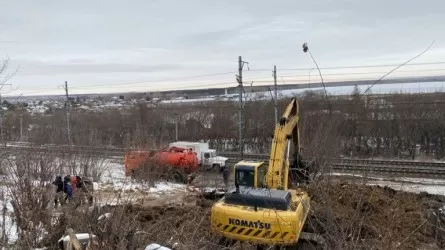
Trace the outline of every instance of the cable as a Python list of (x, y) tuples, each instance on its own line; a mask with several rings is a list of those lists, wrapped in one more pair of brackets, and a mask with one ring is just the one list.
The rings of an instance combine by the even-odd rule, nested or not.
[(329, 111), (329, 116), (331, 124), (332, 122), (332, 107), (330, 102), (329, 99), (325, 84), (324, 83), (323, 77), (320, 69), (317, 62), (316, 61), (312, 54), (307, 45), (307, 43), (304, 43), (303, 46), (303, 51), (305, 52), (309, 52), (309, 54), (317, 68), (319, 73), (319, 75), (321, 79), (321, 83), (323, 87), (325, 94), (325, 98), (328, 105)]
[[(167, 81), (169, 79), (161, 79), (159, 80), (153, 80), (141, 82), (113, 83), (115, 84), (104, 84), (84, 86), (72, 87), (74, 89), (86, 89), (107, 86), (112, 85), (114, 86), (127, 84), (125, 85), (136, 84), (143, 84), (149, 82), (163, 81)], [(208, 85), (231, 84), (234, 82), (228, 78), (226, 82), (220, 82), (216, 83), (215, 81), (209, 82), (204, 82), (199, 84), (195, 84), (191, 85), (187, 83), (177, 84), (174, 86), (177, 87), (186, 86), (190, 88), (196, 87), (200, 87)], [(362, 72), (358, 73), (339, 73), (323, 74), (326, 76), (339, 76), (362, 75), (385, 73), (386, 72)], [(27, 94), (32, 94), (45, 92), (48, 90), (53, 92), (56, 88), (41, 88), (37, 89), (29, 88), (24, 89), (19, 89), (22, 91), (28, 91), (37, 90)], [(232, 72), (227, 72), (225, 73), (219, 73), (206, 75), (186, 77), (184, 78), (171, 78), (174, 79), (183, 79), (203, 77), (208, 76), (212, 76), (226, 74)], [(262, 81), (258, 79), (266, 79), (270, 77), (260, 77), (258, 78), (246, 78), (246, 80), (251, 81), (268, 83), (272, 83), (272, 80), (268, 81)], [(441, 71), (445, 69), (429, 69), (427, 70), (403, 71), (398, 72), (422, 72)], [(304, 74), (305, 75), (294, 75), (280, 76), (283, 78), (296, 77), (300, 76), (305, 77), (308, 75)], [(292, 82), (306, 82), (306, 80), (298, 80), (296, 79)], [(373, 80), (371, 79), (359, 78), (354, 80)], [(127, 86), (122, 86), (122, 88), (127, 88)], [(153, 85), (150, 87), (159, 87)], [(163, 85), (159, 85), (160, 88)], [(338, 79), (334, 79), (338, 81)]]
[[(348, 66), (328, 67), (320, 68), (320, 70), (339, 69), (348, 69), (365, 68), (369, 68), (388, 67), (399, 66), (399, 64), (385, 64), (379, 65), (375, 64), (377, 65), (366, 65)], [(440, 61), (438, 62), (429, 62), (423, 63), (409, 64), (409, 66), (431, 65), (434, 65), (445, 64), (445, 62)], [(280, 71), (307, 71), (312, 69), (314, 68), (287, 68), (281, 69), (280, 67)], [(254, 70), (249, 70), (252, 71), (270, 71), (270, 69), (252, 69)]]
[[(326, 74), (326, 73), (322, 74), (325, 76), (340, 76), (359, 75), (379, 74), (388, 73), (385, 71), (386, 72), (380, 71), (375, 71), (373, 72), (366, 72), (346, 73), (330, 73)], [(442, 69), (433, 69), (415, 70), (411, 70), (397, 71), (400, 73), (421, 72), (442, 71), (444, 71), (445, 69), (445, 68), (440, 68)], [(295, 75), (291, 75), (279, 76), (282, 77), (286, 77), (284, 78), (299, 76), (304, 77), (308, 77), (308, 75), (306, 74), (297, 74)]]
[(95, 85), (96, 86), (101, 86), (120, 85), (125, 85), (141, 83), (157, 82), (168, 81), (176, 80), (191, 79), (199, 78), (204, 77), (215, 76), (219, 75), (236, 74), (236, 72), (225, 72), (223, 73), (217, 73), (204, 75), (190, 76), (173, 78), (169, 78), (154, 80), (139, 81), (135, 82), (116, 83), (107, 84)]
[(405, 62), (399, 65), (393, 69), (376, 81), (364, 91), (362, 95), (366, 94), (367, 91), (371, 89), (374, 85), (378, 83), (384, 78), (401, 67), (416, 59), (428, 51), (434, 43), (434, 40), (427, 48), (417, 55)]
[[(183, 90), (183, 91), (203, 88), (204, 87), (208, 87), (209, 89), (218, 88), (230, 88), (233, 86), (226, 86), (235, 83), (232, 81), (223, 82), (213, 83), (209, 82), (198, 84), (182, 84), (176, 85), (170, 89), (160, 90), (151, 90), (149, 89), (162, 88), (162, 86), (135, 86), (135, 89), (132, 91), (140, 91), (138, 92), (147, 91), (172, 91), (176, 90), (179, 91)], [(323, 79), (329, 83), (325, 83), (325, 87), (328, 88), (345, 87), (343, 86), (333, 86), (329, 84), (342, 82), (346, 83), (351, 82), (359, 82), (372, 81), (376, 78), (358, 78), (350, 79), (343, 81), (336, 79), (330, 79)], [(19, 89), (12, 92), (18, 93), (19, 91), (28, 96), (37, 94), (45, 92), (54, 92), (58, 90), (54, 88), (42, 88), (40, 89)], [(273, 80), (255, 80), (256, 87), (266, 87), (273, 84)], [(294, 85), (295, 89), (302, 88), (298, 86), (299, 83), (303, 84), (307, 84), (307, 80), (292, 80), (292, 83), (283, 83), (284, 86), (290, 86)], [(79, 90), (86, 90), (94, 88), (96, 86), (80, 86), (78, 87), (72, 87), (72, 89)], [(117, 90), (114, 92), (119, 92), (121, 88), (128, 88), (128, 86), (117, 86), (113, 88)], [(398, 82), (396, 83), (386, 83), (389, 84), (412, 84), (416, 82)], [(304, 87), (311, 89), (319, 87), (310, 86), (312, 87)], [(368, 85), (372, 83), (363, 83), (362, 85)], [(315, 82), (312, 84), (319, 84), (319, 82)], [(125, 92), (132, 92), (129, 90)], [(53, 95), (59, 95), (57, 94), (50, 94)], [(399, 77), (394, 79), (400, 79)], [(61, 92), (60, 95), (64, 95)], [(12, 96), (9, 93), (8, 96)], [(438, 81), (432, 81), (435, 82), (440, 82)]]
[[(237, 72), (224, 72), (222, 73), (218, 73), (202, 75), (184, 77), (170, 78), (154, 80), (141, 81), (118, 83), (100, 84), (85, 86), (71, 87), (74, 89), (86, 89), (98, 87), (111, 86), (125, 85), (138, 84), (143, 84), (151, 82), (157, 82), (177, 80), (198, 78), (205, 77), (222, 75), (231, 74), (235, 74)], [(178, 87), (184, 86), (188, 87), (188, 89), (196, 87), (209, 86), (214, 86), (226, 84), (231, 84), (235, 83), (231, 80), (227, 80), (229, 81), (215, 83), (215, 81), (209, 82), (205, 82), (198, 84), (189, 84), (185, 83), (181, 84), (176, 84), (174, 89), (178, 89)], [(319, 68), (322, 69), (334, 69), (357, 68), (364, 68), (381, 67), (392, 66), (395, 64), (388, 64), (384, 65), (379, 65), (357, 66), (331, 67)], [(368, 73), (338, 73), (324, 74), (327, 75), (337, 75), (341, 76), (354, 75), (362, 75), (376, 73), (382, 73), (380, 72), (370, 72)], [(46, 92), (45, 90), (54, 91), (54, 88), (39, 88), (38, 90), (30, 93), (26, 93), (27, 95), (32, 94)], [(428, 63), (409, 64), (410, 66), (419, 65), (424, 65), (445, 64), (445, 62), (432, 62)], [(251, 78), (245, 79), (250, 81), (253, 80), (256, 82), (268, 82), (272, 83), (272, 81), (268, 81), (254, 80), (255, 79), (265, 79), (269, 77), (263, 77), (261, 78)], [(415, 72), (437, 71), (434, 69), (430, 69), (428, 70), (416, 70)], [(293, 82), (306, 82), (306, 80), (293, 80)], [(309, 70), (307, 69), (282, 69), (285, 70)], [(113, 87), (116, 88), (128, 88), (128, 86)], [(28, 91), (32, 89), (21, 89), (21, 91)], [(305, 75), (294, 75), (297, 76), (307, 76)], [(252, 69), (251, 71), (261, 71)], [(436, 69), (438, 70), (445, 70), (445, 69)], [(284, 76), (287, 77), (294, 77), (292, 76)], [(154, 86), (150, 86), (151, 88), (156, 87)], [(410, 72), (408, 71), (401, 71), (404, 72)], [(161, 84), (159, 87), (163, 87)], [(267, 69), (268, 71), (271, 69)]]
[[(177, 80), (192, 79), (206, 77), (231, 74), (235, 74), (238, 72), (232, 71), (231, 72), (227, 72), (208, 74), (203, 75), (189, 76), (172, 78), (168, 78), (152, 80), (137, 81), (129, 82), (116, 83), (104, 84), (90, 85), (91, 87), (96, 86), (98, 87), (103, 86), (124, 85), (149, 83), (150, 82), (159, 82)], [(398, 64), (386, 64), (382, 65), (349, 66), (333, 67), (329, 67), (319, 68), (324, 70), (327, 69), (345, 69), (364, 68), (385, 67), (394, 66), (398, 66)], [(409, 64), (410, 66), (421, 65), (430, 65), (445, 64), (445, 62), (432, 62), (428, 63)], [(294, 69), (279, 69), (282, 70), (310, 70), (313, 68), (296, 68)], [(264, 71), (267, 69), (252, 69), (249, 71)], [(267, 71), (271, 71), (268, 68)], [(334, 73), (329, 75), (335, 75)], [(306, 76), (305, 74), (300, 76)], [(353, 72), (349, 74), (354, 74)], [(337, 75), (342, 75), (341, 73)]]
[[(183, 83), (179, 84), (175, 84), (175, 89), (179, 89), (182, 87), (186, 87), (190, 88), (206, 86), (215, 86), (227, 84), (233, 84), (234, 82), (233, 80), (229, 80), (224, 82), (214, 82), (216, 81), (208, 82), (203, 82), (195, 84)], [(333, 81), (337, 82), (360, 81), (367, 81), (374, 80), (374, 78), (366, 78), (360, 77), (362, 78), (355, 78), (351, 79), (351, 78), (343, 80), (332, 78), (324, 79), (324, 81), (329, 81), (329, 82)], [(250, 78), (246, 80), (262, 83), (273, 83), (273, 80), (269, 77), (260, 77), (256, 78)], [(45, 92), (46, 90), (53, 91), (56, 89), (54, 88), (41, 88), (37, 89), (33, 88), (28, 88), (19, 90), (23, 91), (32, 91), (32, 93), (36, 93)], [(340, 75), (345, 76), (352, 75), (350, 76), (357, 75), (363, 75), (375, 73), (385, 73), (383, 72), (372, 72), (368, 73), (360, 73), (328, 74), (323, 75)], [(307, 83), (307, 79), (293, 79), (292, 83), (286, 84), (288, 83), (283, 83), (283, 85), (291, 85), (297, 83)], [(88, 86), (84, 86), (72, 87), (72, 89), (87, 89), (94, 88), (98, 86), (103, 86), (101, 85), (90, 85)], [(436, 69), (432, 70), (421, 70), (415, 72), (445, 70), (444, 69)], [(162, 87), (164, 85), (160, 84), (161, 85), (151, 85), (150, 88)], [(128, 88), (128, 86), (117, 86), (116, 88)], [(282, 76), (282, 78), (287, 77), (294, 77), (291, 75), (287, 76)], [(137, 87), (147, 87), (145, 86), (134, 86)], [(259, 80), (261, 79), (271, 79), (269, 80)], [(259, 86), (266, 86), (264, 85), (256, 85)]]
[[(207, 89), (230, 88), (234, 86), (224, 86), (229, 84), (233, 84), (233, 82), (227, 82), (225, 83), (205, 83), (200, 85), (196, 84), (192, 85), (187, 85), (187, 89), (176, 86), (174, 88), (165, 90), (159, 90), (160, 92), (167, 91), (182, 91), (202, 89)], [(47, 88), (29, 92), (31, 89), (21, 89), (12, 92), (18, 92), (22, 93), (27, 96), (37, 95), (40, 93), (46, 92), (44, 95), (58, 95), (62, 96), (63, 93), (46, 94), (47, 93), (57, 91), (53, 88)], [(283, 84), (285, 86), (290, 86), (295, 85), (295, 89), (316, 89), (320, 87), (313, 87), (315, 86), (307, 87), (302, 88), (298, 86), (298, 83), (306, 84), (308, 82), (305, 80), (294, 80), (293, 83)], [(254, 81), (257, 83), (256, 87), (267, 87), (273, 84), (272, 80)], [(376, 79), (374, 78), (361, 78), (359, 79), (352, 79), (343, 82), (350, 82), (371, 81)], [(139, 85), (133, 92), (144, 92), (151, 91), (148, 89), (139, 89), (144, 87)], [(104, 94), (110, 94), (119, 92), (123, 91), (118, 89), (125, 88), (123, 87), (113, 87), (117, 91), (107, 92)], [(79, 90), (86, 89), (91, 89), (92, 87), (87, 86), (85, 87), (74, 87), (71, 89)], [(331, 88), (344, 87), (346, 86), (335, 86), (329, 85), (329, 83), (325, 83), (326, 88)], [(398, 82), (396, 83), (386, 83), (389, 84), (412, 84), (416, 82)], [(336, 79), (332, 79), (336, 81), (329, 82), (332, 83), (336, 83), (341, 82)], [(359, 84), (362, 85), (369, 85), (370, 83)], [(82, 95), (82, 93), (72, 93), (78, 95)], [(130, 89), (124, 92), (132, 92)], [(291, 91), (293, 89), (286, 89), (287, 91)], [(14, 95), (8, 94), (9, 97)], [(331, 79), (323, 79), (329, 81)], [(440, 81), (433, 81), (438, 83)], [(95, 94), (92, 92), (88, 94)], [(153, 91), (159, 91), (157, 90), (150, 90)], [(209, 87), (207, 88), (201, 88), (203, 87)]]

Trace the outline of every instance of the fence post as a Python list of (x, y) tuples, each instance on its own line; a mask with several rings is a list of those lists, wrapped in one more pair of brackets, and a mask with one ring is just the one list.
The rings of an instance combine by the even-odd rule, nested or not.
[(78, 239), (77, 238), (75, 233), (73, 229), (71, 228), (70, 227), (67, 231), (68, 234), (70, 238), (70, 240), (67, 248), (69, 248), (66, 250), (73, 250), (71, 249), (77, 250), (81, 250), (81, 245)]

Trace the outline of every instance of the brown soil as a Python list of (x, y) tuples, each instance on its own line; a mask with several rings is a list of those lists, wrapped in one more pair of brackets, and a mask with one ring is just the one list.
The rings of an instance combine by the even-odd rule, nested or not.
[[(330, 245), (330, 249), (440, 249), (435, 239), (440, 230), (436, 230), (437, 223), (430, 223), (438, 218), (430, 218), (428, 211), (444, 206), (445, 197), (441, 196), (400, 192), (387, 188), (375, 186), (365, 186), (346, 184), (334, 184), (309, 188), (309, 192), (312, 198), (312, 207), (310, 217), (307, 222), (307, 230), (322, 234)], [(209, 219), (211, 202), (201, 202), (192, 208), (186, 205), (155, 207), (132, 207), (126, 211), (136, 215), (144, 230), (150, 232), (142, 241), (147, 242), (156, 242), (160, 244), (170, 245), (174, 242), (180, 243), (179, 249), (222, 249), (218, 244), (218, 239), (209, 233), (210, 224)], [(242, 249), (250, 249), (247, 245)]]
[(431, 221), (437, 221), (437, 218), (431, 218), (430, 213), (444, 206), (445, 197), (423, 193), (419, 194), (400, 192), (386, 187), (345, 184), (336, 184), (315, 187), (309, 190), (312, 200), (311, 216), (308, 220), (308, 230), (312, 230), (324, 235), (330, 243), (344, 249), (418, 249), (423, 244), (428, 245), (435, 242), (436, 233), (441, 230), (435, 230), (437, 225)]
[[(310, 188), (309, 192), (312, 198), (312, 208), (307, 223), (307, 230), (322, 234), (329, 244), (329, 249), (441, 249), (439, 245), (443, 239), (443, 225), (436, 223), (441, 219), (430, 212), (444, 206), (445, 197), (441, 196), (400, 192), (391, 189), (376, 186), (372, 187), (348, 184), (328, 184)], [(171, 247), (174, 242), (178, 243), (175, 249), (224, 249), (218, 245), (219, 238), (210, 234), (210, 213), (211, 201), (205, 201), (189, 197), (187, 202), (183, 202), (175, 205), (155, 205), (148, 202), (143, 204), (122, 206), (109, 208), (112, 213), (113, 220), (106, 225), (102, 222), (89, 229), (93, 231), (109, 245), (121, 249), (142, 249), (150, 243), (156, 243)], [(255, 249), (245, 244), (242, 249)], [(78, 227), (72, 222), (67, 222), (69, 226)], [(79, 222), (79, 217), (75, 216), (74, 220)], [(238, 245), (230, 249), (240, 249)], [(108, 210), (104, 207), (101, 214)]]

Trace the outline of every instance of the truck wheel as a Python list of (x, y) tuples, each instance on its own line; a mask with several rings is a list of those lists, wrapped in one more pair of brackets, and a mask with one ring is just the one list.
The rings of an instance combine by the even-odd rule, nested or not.
[(135, 180), (139, 179), (136, 177), (138, 177), (137, 173), (138, 175), (137, 171), (138, 172), (137, 170), (133, 169), (130, 174), (130, 176), (131, 180)]
[(176, 182), (181, 183), (185, 183), (187, 179), (186, 175), (181, 171), (179, 170), (175, 170), (177, 171), (173, 171), (172, 175), (172, 179)]
[(212, 170), (216, 170), (214, 169), (219, 170), (217, 171), (221, 173), (222, 171), (222, 170), (219, 164), (213, 164), (212, 166)]

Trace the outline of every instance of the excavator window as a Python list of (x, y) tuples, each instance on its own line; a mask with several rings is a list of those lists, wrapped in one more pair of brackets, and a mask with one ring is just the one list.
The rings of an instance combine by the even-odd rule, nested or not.
[(252, 168), (252, 170), (246, 169), (237, 169), (236, 172), (236, 184), (241, 185), (239, 186), (254, 187), (254, 173)]
[(259, 166), (257, 170), (258, 172), (258, 178), (257, 182), (258, 182), (257, 184), (259, 188), (265, 187), (264, 186), (264, 181), (267, 170), (267, 168), (265, 164), (264, 164), (260, 166)]

